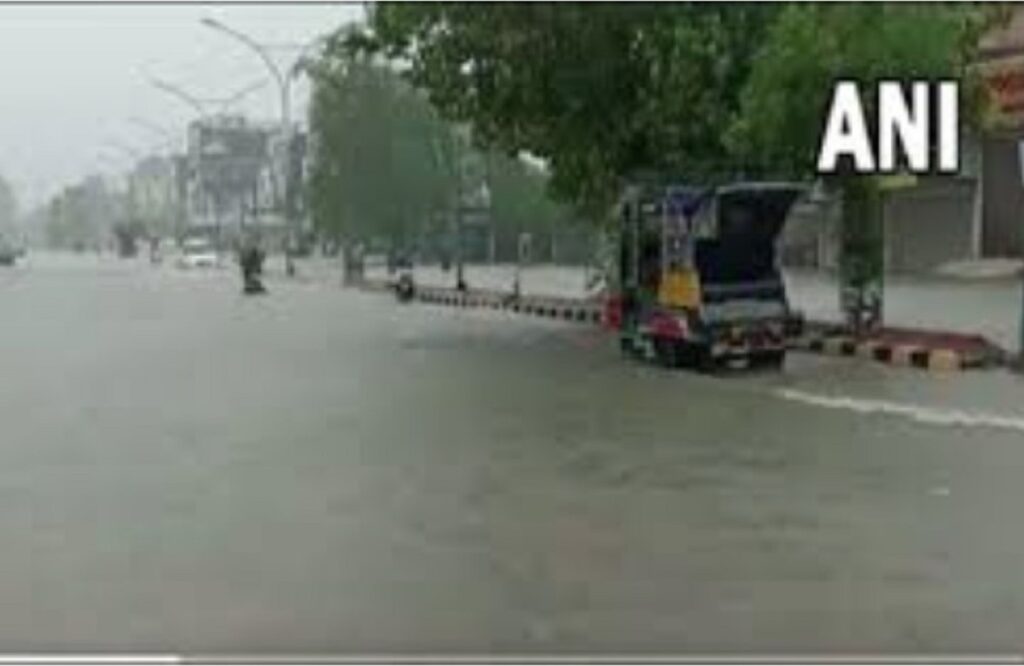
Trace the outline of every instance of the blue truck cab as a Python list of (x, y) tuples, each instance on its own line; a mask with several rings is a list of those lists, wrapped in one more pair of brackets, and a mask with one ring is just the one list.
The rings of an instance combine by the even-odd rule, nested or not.
[(791, 208), (804, 191), (803, 185), (773, 182), (745, 182), (719, 186), (701, 187), (685, 185), (640, 185), (629, 188), (619, 205), (620, 263), (615, 317), (623, 350), (647, 356), (667, 366), (687, 366), (708, 370), (738, 359), (752, 366), (780, 367), (784, 362), (788, 337), (800, 332), (802, 317), (790, 307), (777, 257), (776, 244)]

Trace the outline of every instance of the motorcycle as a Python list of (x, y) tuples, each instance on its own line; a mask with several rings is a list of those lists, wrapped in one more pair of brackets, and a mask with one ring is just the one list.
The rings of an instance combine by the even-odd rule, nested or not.
[(264, 294), (267, 290), (262, 281), (262, 274), (264, 255), (260, 249), (256, 248), (251, 248), (242, 253), (241, 264), (243, 282), (243, 294), (249, 295)]

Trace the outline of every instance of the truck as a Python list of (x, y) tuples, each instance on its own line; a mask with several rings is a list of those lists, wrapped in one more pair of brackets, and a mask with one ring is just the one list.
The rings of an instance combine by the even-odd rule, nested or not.
[(618, 276), (606, 302), (605, 320), (618, 331), (622, 351), (671, 367), (687, 367), (708, 372), (740, 361), (750, 367), (782, 368), (789, 338), (800, 334), (804, 317), (790, 306), (777, 257), (776, 243), (791, 207), (806, 189), (800, 184), (780, 182), (742, 182), (707, 186), (649, 183), (630, 185), (618, 205)]

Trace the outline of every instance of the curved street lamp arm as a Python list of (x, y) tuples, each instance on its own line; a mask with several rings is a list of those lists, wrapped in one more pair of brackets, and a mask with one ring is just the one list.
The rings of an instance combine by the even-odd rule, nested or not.
[(136, 126), (147, 130), (154, 134), (160, 135), (164, 139), (168, 141), (173, 141), (177, 138), (175, 134), (163, 127), (138, 116), (134, 116), (128, 119), (128, 121)]
[(205, 110), (202, 104), (199, 100), (185, 92), (176, 86), (158, 79), (151, 78), (150, 81), (152, 85), (172, 95), (181, 101), (185, 102), (197, 112), (200, 117), (205, 116)]
[(266, 80), (260, 80), (249, 85), (228, 97), (221, 100), (208, 100), (211, 102), (217, 103), (221, 111), (240, 100), (249, 94), (266, 86)]
[(301, 47), (297, 55), (292, 62), (287, 74), (290, 77), (296, 77), (304, 72), (309, 63), (308, 55), (313, 48), (327, 41), (331, 38), (332, 34), (325, 34), (312, 39)]
[(140, 160), (144, 157), (143, 152), (133, 147), (113, 139), (107, 139), (103, 145), (114, 149), (129, 157), (134, 160)]
[(272, 60), (264, 47), (250, 37), (232, 28), (213, 18), (206, 17), (201, 20), (202, 24), (210, 28), (221, 32), (230, 36), (244, 44), (252, 50), (256, 52), (273, 75), (279, 84), (283, 85), (284, 77), (276, 63)]

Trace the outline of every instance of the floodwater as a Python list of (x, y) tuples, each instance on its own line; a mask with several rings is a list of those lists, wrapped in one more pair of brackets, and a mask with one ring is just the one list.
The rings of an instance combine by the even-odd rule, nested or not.
[(192, 655), (349, 654), (603, 654), (896, 653), (1019, 654), (1024, 644), (1024, 535), (1015, 518), (1024, 498), (1024, 380), (998, 371), (939, 376), (851, 360), (794, 355), (781, 375), (699, 376), (644, 366), (619, 358), (614, 342), (596, 329), (493, 312), (398, 304), (386, 296), (340, 290), (334, 282), (270, 282), (267, 297), (243, 298), (235, 273), (194, 274), (109, 259), (39, 255), (22, 267), (0, 272), (0, 594), (0, 645), (3, 651), (170, 652)]

